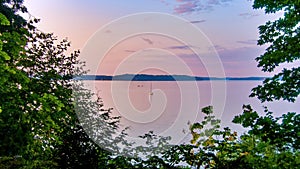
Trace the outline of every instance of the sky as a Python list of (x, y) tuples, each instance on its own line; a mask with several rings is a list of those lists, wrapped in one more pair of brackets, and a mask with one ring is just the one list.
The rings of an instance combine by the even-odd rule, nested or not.
[[(125, 73), (178, 74), (186, 74), (199, 76), (216, 75), (222, 75), (215, 72), (217, 69), (223, 71), (224, 75), (240, 77), (251, 76), (266, 76), (270, 75), (260, 71), (254, 59), (264, 52), (265, 46), (260, 47), (255, 44), (259, 36), (257, 28), (268, 20), (278, 18), (278, 14), (265, 15), (263, 10), (252, 10), (252, 0), (134, 0), (42, 0), (25, 0), (25, 5), (28, 9), (31, 16), (41, 19), (41, 22), (37, 25), (39, 29), (45, 32), (52, 32), (60, 38), (68, 38), (72, 45), (71, 50), (82, 50), (84, 59), (94, 66), (91, 73), (111, 75)], [(210, 59), (212, 54), (222, 64), (216, 64), (216, 60)], [(136, 16), (145, 17), (140, 20), (129, 17)], [(154, 33), (148, 32), (156, 28), (160, 29)], [(196, 28), (199, 33), (191, 34)], [(170, 15), (164, 20), (165, 14)], [(173, 19), (177, 24), (172, 24)], [(101, 54), (102, 48), (105, 53)], [(149, 12), (149, 15), (142, 15)], [(152, 29), (150, 23), (154, 25)], [(180, 23), (186, 22), (186, 25)]]

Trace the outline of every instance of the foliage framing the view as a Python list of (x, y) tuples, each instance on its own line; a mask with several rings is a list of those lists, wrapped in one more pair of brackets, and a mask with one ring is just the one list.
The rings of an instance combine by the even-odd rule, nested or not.
[[(260, 36), (258, 41), (258, 45), (270, 45), (264, 54), (256, 58), (259, 67), (262, 67), (262, 70), (266, 72), (272, 72), (281, 64), (294, 62), (300, 59), (300, 24), (299, 26), (300, 18), (300, 1), (297, 0), (293, 1), (275, 1), (255, 0), (253, 5), (254, 9), (264, 8), (266, 14), (283, 11), (285, 15), (274, 21), (269, 21), (264, 25), (259, 26), (259, 30)], [(282, 71), (271, 78), (267, 78), (262, 86), (261, 85), (253, 89), (253, 92), (251, 96), (256, 96), (263, 101), (272, 101), (281, 99), (294, 102), (300, 93), (300, 67), (297, 66), (290, 69), (284, 68)]]
[[(300, 117), (298, 113), (292, 112), (284, 114), (280, 117), (274, 117), (267, 107), (262, 117), (249, 105), (243, 105), (243, 114), (235, 117), (233, 122), (239, 124), (249, 131), (238, 137), (237, 133), (228, 128), (220, 129), (220, 121), (214, 117), (212, 107), (203, 108), (204, 121), (190, 125), (190, 131), (193, 137), (190, 144), (174, 146), (164, 153), (157, 156), (152, 156), (147, 159), (114, 156), (109, 152), (96, 145), (83, 130), (76, 116), (74, 108), (74, 101), (80, 103), (80, 100), (73, 100), (71, 83), (72, 75), (78, 73), (74, 66), (79, 63), (77, 59), (79, 52), (77, 51), (69, 55), (64, 54), (70, 44), (66, 39), (58, 43), (54, 34), (48, 34), (39, 31), (32, 25), (39, 20), (27, 21), (16, 13), (21, 12), (26, 13), (27, 9), (22, 5), (23, 0), (1, 0), (0, 12), (0, 95), (0, 168), (232, 168), (297, 168), (300, 164), (299, 142), (300, 138)], [(299, 60), (300, 29), (299, 24), (300, 8), (299, 1), (277, 1), (255, 0), (253, 5), (255, 9), (264, 8), (266, 13), (273, 13), (283, 10), (285, 13), (283, 17), (275, 21), (270, 21), (259, 27), (260, 33), (259, 45), (270, 44), (265, 53), (256, 59), (264, 71), (272, 72), (280, 64)], [(263, 85), (253, 89), (252, 96), (256, 96), (264, 102), (282, 99), (290, 101), (295, 101), (299, 94), (299, 66), (291, 69), (285, 69), (280, 73), (271, 78), (265, 80)], [(76, 106), (89, 105), (90, 110), (82, 111), (95, 113), (114, 128), (118, 126), (118, 118), (110, 118), (110, 110), (102, 110), (103, 103), (99, 102), (85, 102)], [(90, 93), (82, 91), (81, 95), (84, 99), (92, 97)], [(212, 128), (205, 128), (208, 124)]]
[[(79, 50), (67, 55), (65, 53), (70, 45), (67, 40), (57, 41), (57, 38), (51, 33), (44, 33), (35, 28), (34, 24), (40, 20), (36, 19), (26, 21), (19, 13), (27, 14), (27, 9), (23, 5), (23, 0), (2, 0), (0, 6), (0, 75), (1, 73), (0, 85), (0, 168), (75, 168), (84, 166), (90, 168), (96, 168), (99, 166), (109, 166), (113, 163), (114, 159), (110, 158), (110, 152), (104, 150), (94, 143), (84, 131), (77, 118), (74, 106), (72, 79), (74, 75), (84, 73), (80, 66), (79, 68), (74, 67), (81, 64), (78, 59)], [(85, 110), (95, 114), (109, 125), (109, 130), (113, 131), (117, 126), (118, 119), (110, 117), (110, 110), (105, 110), (100, 102), (91, 100), (84, 102)], [(88, 91), (81, 91), (82, 97), (92, 97)], [(98, 104), (94, 107), (87, 107), (92, 104)]]

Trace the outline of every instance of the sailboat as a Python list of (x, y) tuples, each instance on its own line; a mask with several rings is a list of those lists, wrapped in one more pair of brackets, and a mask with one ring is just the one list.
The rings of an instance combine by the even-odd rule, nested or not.
[(150, 86), (149, 95), (152, 96), (153, 94), (152, 87), (152, 83), (151, 81)]
[(152, 97), (154, 93), (153, 94), (152, 87), (152, 81), (150, 84), (149, 95), (149, 99), (151, 104), (152, 102)]

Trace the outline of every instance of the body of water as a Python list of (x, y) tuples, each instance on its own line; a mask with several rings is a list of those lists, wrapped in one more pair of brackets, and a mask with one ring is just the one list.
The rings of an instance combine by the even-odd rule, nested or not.
[(246, 130), (241, 127), (231, 122), (235, 115), (242, 114), (242, 104), (250, 104), (261, 114), (263, 114), (263, 106), (267, 106), (271, 112), (272, 110), (275, 116), (288, 112), (300, 112), (300, 103), (299, 98), (296, 103), (290, 103), (282, 101), (277, 101), (270, 103), (266, 103), (262, 104), (257, 98), (248, 98), (252, 88), (262, 83), (261, 81), (198, 81), (194, 82), (186, 81), (177, 82), (173, 81), (95, 81), (95, 82), (89, 81), (88, 85), (96, 90), (99, 94), (103, 101), (105, 108), (113, 108), (113, 115), (121, 117), (121, 127), (130, 127), (127, 132), (131, 138), (135, 138), (148, 132), (152, 131), (163, 136), (170, 136), (174, 139), (174, 143), (184, 142), (187, 141), (187, 134), (189, 130), (188, 123), (200, 122), (203, 118), (200, 109), (211, 104), (214, 108), (215, 115), (221, 120), (222, 127), (227, 126), (241, 133)]

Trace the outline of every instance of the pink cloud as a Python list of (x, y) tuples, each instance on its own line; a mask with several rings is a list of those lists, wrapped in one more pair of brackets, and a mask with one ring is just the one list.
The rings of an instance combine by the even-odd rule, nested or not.
[(174, 7), (174, 9), (175, 13), (178, 14), (190, 13), (195, 11), (212, 10), (214, 6), (221, 5), (223, 5), (227, 3), (233, 1), (231, 0), (176, 0), (177, 4), (178, 3), (180, 4)]
[(175, 12), (175, 13), (179, 14), (188, 13), (195, 11), (195, 8), (197, 8), (197, 5), (195, 3), (191, 2), (186, 2), (182, 4), (181, 4), (174, 8)]

